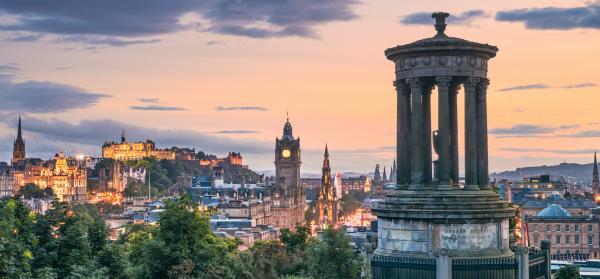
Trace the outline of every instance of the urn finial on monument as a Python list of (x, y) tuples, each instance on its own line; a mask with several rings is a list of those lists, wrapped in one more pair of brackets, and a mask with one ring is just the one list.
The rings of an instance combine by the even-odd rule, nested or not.
[(434, 25), (437, 32), (437, 36), (446, 36), (444, 32), (446, 28), (447, 24), (445, 22), (446, 19), (449, 15), (449, 13), (443, 12), (435, 12), (437, 13), (432, 13), (431, 17), (436, 19), (436, 24)]

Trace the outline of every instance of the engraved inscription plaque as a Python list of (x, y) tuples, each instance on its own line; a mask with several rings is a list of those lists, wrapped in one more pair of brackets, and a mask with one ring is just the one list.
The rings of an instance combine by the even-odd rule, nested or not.
[(450, 224), (440, 225), (440, 244), (442, 249), (457, 250), (471, 250), (494, 249), (498, 247), (498, 224), (494, 223), (488, 223), (486, 224)]

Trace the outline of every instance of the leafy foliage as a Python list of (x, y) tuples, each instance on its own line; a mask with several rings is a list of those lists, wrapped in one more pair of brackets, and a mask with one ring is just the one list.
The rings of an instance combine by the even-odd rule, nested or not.
[(322, 242), (311, 237), (308, 226), (297, 226), (295, 230), (282, 230), (281, 239), (264, 242), (256, 242), (248, 251), (240, 252), (237, 248), (241, 243), (240, 239), (219, 237), (211, 232), (208, 216), (198, 210), (188, 196), (172, 201), (167, 201), (158, 225), (130, 225), (117, 242), (108, 241), (109, 232), (99, 209), (93, 205), (71, 205), (55, 202), (52, 208), (43, 215), (34, 215), (18, 198), (0, 199), (0, 278), (115, 278), (119, 279), (140, 278), (213, 278), (217, 279), (308, 278), (356, 278), (361, 265), (342, 231), (324, 231)]
[(555, 279), (581, 279), (582, 277), (580, 274), (579, 268), (575, 266), (571, 265), (566, 265), (562, 267), (556, 272), (556, 274)]
[(22, 196), (27, 199), (36, 198), (52, 198), (54, 194), (52, 189), (50, 188), (41, 189), (39, 186), (33, 183), (28, 183), (19, 189), (18, 195)]
[(323, 231), (322, 241), (313, 242), (308, 249), (309, 258), (309, 273), (316, 279), (358, 278), (360, 277), (361, 265), (360, 261), (355, 255), (349, 243), (348, 237), (340, 230), (327, 229)]

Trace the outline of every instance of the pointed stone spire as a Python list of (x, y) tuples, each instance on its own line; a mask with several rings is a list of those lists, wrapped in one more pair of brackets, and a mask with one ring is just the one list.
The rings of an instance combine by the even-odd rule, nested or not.
[(376, 184), (381, 182), (380, 165), (378, 164), (376, 164), (374, 174), (374, 183), (376, 183)]
[(125, 130), (122, 130), (121, 137), (121, 143), (125, 143), (126, 141)]
[(19, 141), (23, 141), (22, 138), (22, 133), (21, 122), (21, 118), (19, 115), (18, 122), (18, 126), (17, 139), (15, 140)]
[(383, 174), (383, 182), (386, 182), (387, 180), (386, 168), (384, 165)]
[(13, 148), (13, 152), (12, 163), (16, 163), (25, 159), (25, 143), (22, 137), (22, 134), (21, 119), (19, 115), (18, 123), (18, 127), (17, 136), (14, 142)]

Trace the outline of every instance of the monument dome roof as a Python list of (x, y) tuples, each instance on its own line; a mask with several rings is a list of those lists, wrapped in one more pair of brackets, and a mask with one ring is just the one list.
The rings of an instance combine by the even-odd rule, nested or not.
[(390, 48), (385, 51), (386, 57), (391, 60), (395, 60), (399, 56), (411, 56), (409, 55), (425, 52), (431, 52), (466, 51), (479, 53), (479, 54), (488, 58), (494, 57), (498, 49), (496, 46), (474, 42), (459, 38), (447, 36), (444, 32), (446, 27), (445, 18), (449, 16), (449, 13), (433, 13), (431, 17), (436, 19), (436, 24), (434, 25), (437, 31), (436, 35), (432, 37), (419, 40), (411, 43)]
[(571, 217), (571, 214), (566, 210), (559, 205), (557, 204), (551, 204), (546, 208), (538, 213), (536, 217), (549, 218), (558, 218)]

